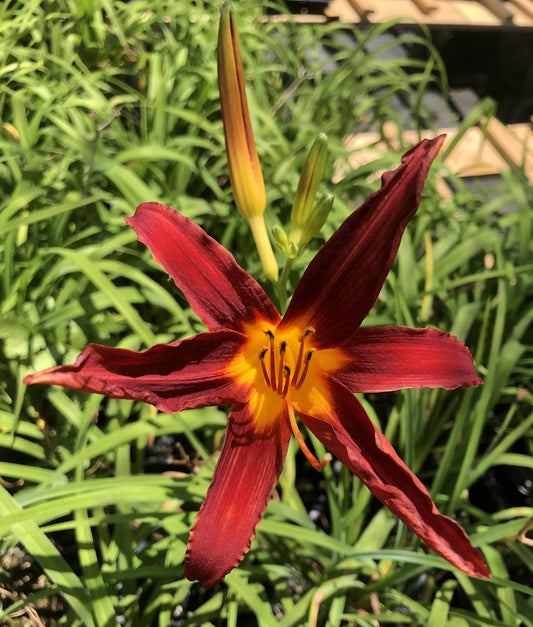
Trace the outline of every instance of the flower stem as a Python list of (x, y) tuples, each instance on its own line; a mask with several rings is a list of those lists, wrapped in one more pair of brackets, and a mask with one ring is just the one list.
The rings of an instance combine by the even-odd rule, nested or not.
[(276, 294), (280, 308), (280, 312), (283, 314), (286, 312), (288, 296), (287, 295), (287, 284), (290, 272), (297, 258), (287, 258), (286, 262), (279, 279), (275, 284)]
[(272, 283), (277, 284), (278, 274), (278, 267), (267, 232), (263, 216), (261, 215), (249, 216), (248, 220), (265, 275)]

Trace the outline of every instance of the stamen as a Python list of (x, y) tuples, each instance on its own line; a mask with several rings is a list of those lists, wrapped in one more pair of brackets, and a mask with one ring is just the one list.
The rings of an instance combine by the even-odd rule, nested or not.
[(278, 368), (278, 383), (277, 390), (278, 396), (282, 394), (283, 383), (284, 361), (286, 347), (286, 343), (287, 342), (283, 341), (280, 346), (280, 360)]
[(293, 388), (296, 390), (300, 389), (303, 384), (308, 372), (309, 366), (312, 356), (314, 352), (314, 349), (307, 353), (306, 359), (303, 371), (297, 384), (295, 386), (294, 383), (294, 378), (293, 381)]
[(332, 458), (328, 452), (320, 462), (316, 459), (307, 446), (299, 429), (296, 420), (292, 404), (289, 400), (287, 404), (289, 419), (292, 431), (302, 451), (312, 466), (317, 470), (322, 471)]
[(265, 381), (268, 387), (271, 387), (271, 383), (268, 374), (264, 361), (265, 356), (268, 351), (268, 349), (263, 349), (260, 354), (259, 356), (260, 364), (261, 362), (262, 371)]
[(314, 333), (314, 329), (306, 329), (303, 335), (299, 338), (300, 346), (295, 369), (292, 382), (294, 386), (295, 385), (299, 375), (303, 359), (304, 352), (305, 338), (310, 334)]
[(285, 381), (282, 393), (282, 397), (285, 398), (287, 395), (291, 379), (291, 372), (289, 367), (285, 365)]
[(276, 391), (277, 388), (276, 380), (275, 363), (275, 337), (273, 333), (269, 330), (264, 332), (268, 335), (270, 342), (270, 374), (271, 388)]

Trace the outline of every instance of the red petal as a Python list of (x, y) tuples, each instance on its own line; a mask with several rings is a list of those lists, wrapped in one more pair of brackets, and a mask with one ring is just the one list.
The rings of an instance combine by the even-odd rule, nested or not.
[(39, 383), (57, 385), (118, 398), (144, 401), (153, 405), (162, 411), (171, 413), (190, 408), (226, 404), (245, 399), (249, 392), (235, 383), (235, 374), (227, 367), (247, 339), (243, 336), (233, 332), (226, 331), (214, 333), (205, 333), (186, 340), (168, 345), (156, 345), (143, 353), (91, 344), (86, 347), (73, 365), (55, 367), (26, 377), (23, 383), (30, 384)]
[(352, 360), (341, 372), (337, 372), (334, 376), (353, 392), (382, 392), (406, 388), (439, 387), (450, 390), (462, 386), (466, 387), (482, 384), (482, 380), (477, 376), (470, 353), (464, 344), (451, 335), (431, 328), (423, 329), (415, 329), (404, 327), (361, 327), (343, 349), (351, 356)]
[(126, 222), (134, 228), (140, 240), (149, 247), (155, 260), (162, 265), (183, 292), (192, 308), (211, 331), (227, 328), (238, 331), (243, 331), (243, 323), (250, 323), (261, 317), (275, 325), (279, 320), (279, 314), (272, 303), (255, 280), (238, 265), (232, 255), (222, 246), (209, 236), (196, 224), (176, 211), (158, 203), (151, 202), (140, 204), (134, 216), (126, 218)]
[(314, 327), (313, 345), (323, 347), (340, 345), (353, 335), (376, 301), (385, 279), (393, 264), (404, 229), (417, 210), (423, 185), (430, 166), (444, 139), (444, 135), (434, 140), (424, 140), (404, 155), (400, 166), (394, 171), (383, 175), (381, 189), (368, 197), (365, 203), (349, 217), (322, 248), (307, 268), (296, 290), (282, 323), (283, 327), (295, 325), (301, 328)]
[(248, 405), (242, 405), (231, 410), (224, 445), (218, 461), (212, 483), (194, 524), (189, 541), (185, 563), (185, 576), (191, 580), (199, 579), (206, 589), (219, 581), (242, 560), (249, 549), (257, 525), (266, 507), (283, 467), (290, 435), (284, 416), (277, 422), (275, 430), (269, 435), (255, 433)]
[(490, 574), (479, 551), (472, 546), (465, 532), (454, 520), (439, 513), (424, 485), (410, 470), (399, 457), (392, 446), (380, 431), (376, 429), (355, 397), (346, 388), (330, 379), (327, 383), (333, 401), (316, 407), (313, 416), (298, 412), (303, 422), (323, 443), (329, 450), (365, 483), (372, 493), (431, 548), (462, 571), (480, 577), (489, 578)]

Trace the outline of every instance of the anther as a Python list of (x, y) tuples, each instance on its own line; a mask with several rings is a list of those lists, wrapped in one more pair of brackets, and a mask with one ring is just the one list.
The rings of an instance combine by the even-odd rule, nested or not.
[(285, 365), (284, 371), (285, 369), (285, 381), (282, 393), (282, 397), (285, 398), (287, 395), (291, 379), (291, 372), (289, 367)]
[(283, 383), (284, 361), (287, 342), (283, 341), (280, 346), (280, 360), (278, 368), (278, 379), (277, 394), (282, 395)]
[(275, 364), (275, 337), (271, 330), (266, 330), (265, 333), (269, 337), (270, 345), (270, 386), (273, 390), (277, 389), (276, 379)]
[(264, 358), (266, 354), (268, 351), (266, 348), (261, 351), (259, 358), (261, 365), (263, 375), (266, 383), (269, 388), (271, 385), (267, 370), (264, 362)]

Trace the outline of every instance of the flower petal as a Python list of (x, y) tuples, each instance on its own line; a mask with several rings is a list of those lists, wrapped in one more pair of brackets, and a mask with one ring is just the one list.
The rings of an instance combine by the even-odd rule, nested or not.
[(242, 332), (244, 323), (250, 323), (261, 317), (275, 325), (279, 320), (279, 314), (272, 303), (255, 280), (238, 265), (232, 255), (222, 246), (208, 235), (196, 224), (176, 211), (158, 203), (151, 202), (140, 204), (134, 216), (126, 218), (126, 222), (134, 228), (140, 240), (149, 247), (155, 260), (162, 265), (183, 292), (192, 308), (212, 332), (226, 328)]
[(352, 360), (339, 372), (335, 373), (334, 377), (354, 392), (380, 392), (396, 390), (404, 388), (439, 387), (450, 390), (462, 386), (467, 387), (484, 383), (476, 374), (471, 354), (464, 344), (451, 335), (432, 328), (418, 329), (403, 327), (387, 326), (389, 327), (361, 327), (347, 345), (343, 347)]
[(103, 394), (109, 397), (144, 401), (153, 405), (161, 411), (171, 413), (191, 408), (226, 404), (247, 398), (249, 391), (235, 382), (235, 373), (228, 367), (247, 339), (243, 335), (229, 331), (213, 333), (204, 333), (189, 339), (167, 345), (163, 344), (157, 345), (144, 352), (139, 352), (90, 344), (84, 350), (73, 365), (55, 367), (27, 376), (23, 383), (30, 384), (40, 383), (58, 385), (88, 392)]
[(345, 387), (330, 379), (324, 383), (329, 388), (330, 402), (316, 403), (313, 411), (309, 413), (298, 412), (303, 422), (331, 452), (364, 482), (374, 495), (430, 547), (455, 566), (468, 574), (489, 579), (490, 574), (479, 551), (472, 546), (465, 532), (454, 520), (439, 513), (424, 485), (403, 462), (383, 434), (375, 427), (358, 401)]
[(270, 435), (258, 434), (253, 429), (253, 421), (248, 404), (233, 407), (229, 420), (224, 444), (213, 479), (191, 532), (185, 563), (185, 576), (191, 580), (199, 579), (206, 589), (219, 581), (242, 560), (249, 548), (257, 525), (266, 507), (283, 467), (290, 435), (285, 418), (281, 415)]
[(347, 219), (323, 247), (311, 262), (298, 285), (282, 323), (282, 327), (314, 328), (313, 344), (322, 348), (341, 345), (353, 335), (376, 301), (385, 279), (393, 264), (404, 229), (417, 210), (423, 185), (430, 166), (444, 139), (444, 135), (432, 140), (424, 140), (404, 155), (400, 166), (394, 171), (383, 175), (381, 189), (367, 198), (366, 202)]

